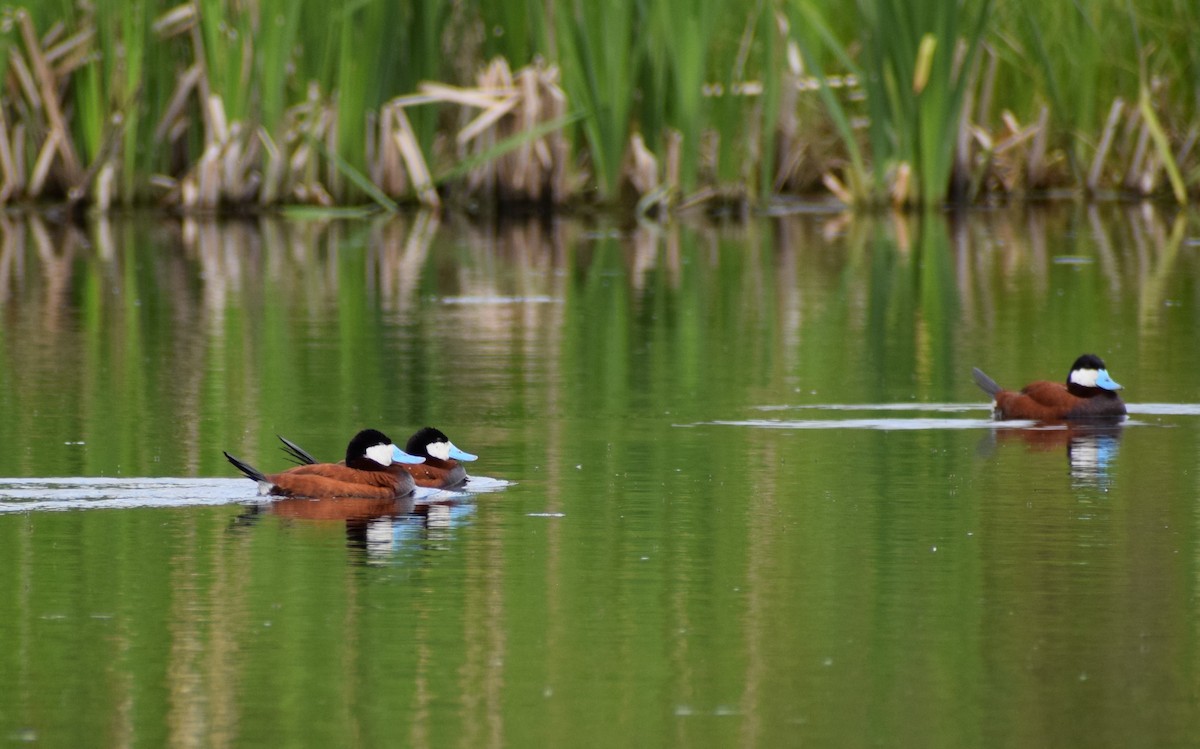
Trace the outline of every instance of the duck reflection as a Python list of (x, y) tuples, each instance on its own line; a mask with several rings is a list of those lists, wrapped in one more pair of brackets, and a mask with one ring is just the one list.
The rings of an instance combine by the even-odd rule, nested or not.
[(472, 504), (455, 501), (441, 501), (419, 504), (407, 515), (381, 518), (368, 525), (362, 548), (375, 558), (395, 556), (403, 552), (416, 549), (442, 551), (450, 549), (455, 532), (475, 510)]
[(253, 503), (235, 519), (234, 526), (242, 528), (255, 525), (268, 515), (289, 520), (318, 524), (344, 523), (347, 548), (360, 553), (363, 562), (383, 561), (412, 549), (448, 549), (454, 531), (474, 510), (470, 504), (457, 499), (416, 502), (411, 496), (387, 500), (352, 498), (321, 499), (291, 498)]
[(1030, 449), (1045, 452), (1057, 451), (1065, 448), (1072, 485), (1080, 487), (1107, 488), (1110, 480), (1110, 466), (1118, 452), (1123, 431), (1123, 418), (1060, 422), (1045, 422), (1029, 428), (1001, 429), (994, 430), (991, 438), (1000, 443), (1021, 441)]
[(291, 498), (275, 501), (265, 505), (265, 510), (272, 514), (287, 518), (320, 521), (344, 521), (348, 523), (404, 514), (413, 511), (414, 504), (411, 497), (380, 499), (354, 498), (319, 499)]

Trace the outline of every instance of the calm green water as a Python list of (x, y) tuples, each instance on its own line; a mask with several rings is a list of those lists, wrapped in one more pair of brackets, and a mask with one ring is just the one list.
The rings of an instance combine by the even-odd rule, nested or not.
[[(0, 477), (0, 588), (0, 741), (58, 746), (1081, 746), (1193, 746), (1200, 725), (1200, 220), (1154, 210), (1063, 208), (1037, 213), (981, 213), (961, 222), (793, 217), (733, 228), (615, 229), (569, 223), (480, 228), (413, 219), (390, 223), (183, 224), (140, 219), (78, 231), (43, 223), (0, 223)], [(286, 467), (276, 433), (332, 459), (358, 427), (378, 426), (399, 440), (429, 422), (481, 457), (471, 468), (491, 491), (320, 521), (283, 505), (260, 505), (220, 455), (224, 448), (269, 471)], [(1101, 353), (1132, 407), (1130, 423), (1111, 431), (997, 429), (969, 373), (976, 364), (1007, 386), (1060, 378), (1083, 351)]]

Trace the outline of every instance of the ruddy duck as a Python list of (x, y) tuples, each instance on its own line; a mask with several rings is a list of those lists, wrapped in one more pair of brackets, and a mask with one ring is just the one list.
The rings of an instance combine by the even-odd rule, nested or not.
[(1048, 421), (1079, 419), (1114, 418), (1126, 415), (1126, 406), (1116, 392), (1122, 387), (1111, 378), (1103, 361), (1096, 355), (1086, 354), (1079, 357), (1072, 366), (1065, 384), (1046, 381), (1034, 381), (1018, 392), (1005, 390), (978, 368), (973, 368), (974, 381), (994, 399), (994, 416), (998, 419), (1014, 419)]
[[(405, 465), (404, 469), (412, 475), (416, 485), (429, 488), (450, 488), (462, 485), (469, 477), (461, 463), (477, 460), (477, 456), (466, 452), (455, 446), (443, 432), (431, 427), (424, 427), (416, 432), (406, 443), (405, 452), (423, 459), (422, 463)], [(286, 452), (303, 466), (317, 462), (313, 456), (294, 443), (280, 436), (280, 440), (284, 443)]]
[(424, 458), (408, 454), (396, 447), (388, 437), (377, 430), (369, 429), (360, 432), (349, 442), (344, 463), (335, 464), (311, 462), (276, 474), (266, 475), (249, 465), (225, 452), (225, 457), (245, 475), (258, 483), (260, 494), (290, 497), (318, 498), (352, 497), (356, 498), (385, 499), (405, 496), (414, 490), (414, 479), (402, 468), (402, 464), (415, 464), (423, 462)]

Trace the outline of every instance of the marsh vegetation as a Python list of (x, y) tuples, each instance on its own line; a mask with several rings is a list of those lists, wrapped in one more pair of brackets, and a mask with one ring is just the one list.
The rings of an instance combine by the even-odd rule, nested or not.
[(718, 203), (751, 206), (793, 196), (835, 198), (850, 204), (920, 206), (1061, 194), (1081, 196), (1160, 196), (1184, 203), (1200, 189), (1197, 107), (1200, 102), (1200, 49), (1194, 43), (1200, 8), (1184, 0), (1076, 3), (859, 0), (851, 6), (831, 0), (536, 2), (514, 0), (416, 1), (200, 0), (179, 4), (150, 0), (59, 1), (7, 8), (0, 22), (0, 203), (59, 201), (101, 209), (154, 203), (184, 212), (242, 211), (284, 206), (382, 206), (451, 202), (471, 209), (507, 204), (636, 206), (644, 212)]

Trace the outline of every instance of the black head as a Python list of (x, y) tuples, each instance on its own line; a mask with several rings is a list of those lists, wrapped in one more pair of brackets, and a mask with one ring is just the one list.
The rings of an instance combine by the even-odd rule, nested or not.
[(1092, 354), (1084, 354), (1077, 358), (1073, 364), (1068, 375), (1068, 381), (1070, 377), (1070, 373), (1079, 370), (1106, 370), (1107, 368), (1104, 362), (1099, 356)]
[(1086, 354), (1079, 357), (1074, 363), (1068, 375), (1066, 384), (1069, 392), (1078, 397), (1092, 397), (1098, 395), (1107, 395), (1115, 398), (1114, 392), (1123, 388), (1114, 381), (1107, 371), (1106, 365), (1101, 358), (1093, 354)]
[(450, 442), (449, 438), (441, 431), (432, 427), (426, 426), (415, 433), (407, 442), (404, 451), (410, 454), (428, 458), (432, 457), (428, 451), (428, 445), (437, 442)]
[(368, 449), (380, 445), (389, 445), (393, 444), (390, 438), (378, 430), (372, 429), (364, 429), (355, 435), (348, 444), (345, 457), (346, 465), (359, 468), (373, 468), (377, 470), (386, 467), (366, 456)]

